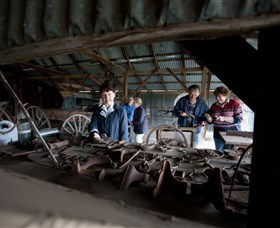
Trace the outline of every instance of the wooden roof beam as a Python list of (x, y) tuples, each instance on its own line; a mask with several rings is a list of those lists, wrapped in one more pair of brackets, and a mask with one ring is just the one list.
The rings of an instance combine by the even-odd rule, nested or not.
[(172, 74), (174, 78), (181, 84), (183, 88), (187, 91), (188, 89), (186, 85), (186, 84), (183, 83), (177, 76), (170, 68), (166, 68), (167, 71), (170, 72), (171, 76)]
[[(159, 63), (158, 63), (156, 54), (154, 48), (153, 44), (150, 44), (149, 47), (151, 51), (154, 61), (155, 65), (156, 65), (156, 69), (159, 70), (160, 68)], [(162, 74), (163, 73), (159, 73), (160, 78), (161, 78), (162, 85), (164, 88), (166, 92), (167, 90), (167, 89), (164, 78)]]
[(259, 14), (252, 16), (244, 17), (233, 19), (214, 19), (191, 23), (183, 23), (157, 27), (136, 29), (123, 31), (110, 32), (102, 35), (98, 34), (83, 36), (68, 36), (63, 38), (51, 39), (39, 42), (29, 43), (25, 45), (4, 49), (0, 51), (0, 65), (10, 64), (20, 62), (25, 62), (32, 59), (47, 57), (63, 54), (75, 53), (81, 50), (106, 47), (115, 47), (119, 46), (143, 43), (149, 43), (170, 40), (180, 40), (208, 38), (215, 38), (228, 35), (229, 36), (238, 35), (266, 28), (280, 25), (280, 15), (276, 13), (268, 13), (264, 14)]
[(148, 76), (147, 77), (142, 83), (141, 81), (141, 83), (134, 92), (133, 91), (132, 97), (136, 95), (138, 91), (142, 88), (153, 75), (157, 73), (157, 70), (155, 70)]
[(96, 53), (90, 50), (83, 50), (82, 53), (94, 59), (95, 61), (100, 62), (107, 66), (113, 66), (120, 70), (124, 72), (126, 71), (126, 69), (117, 64), (114, 63), (100, 55), (99, 55)]
[[(124, 47), (121, 47), (122, 52), (124, 57), (126, 60), (129, 67), (130, 71), (135, 71), (135, 67), (134, 69), (132, 62), (131, 64), (128, 54), (127, 49), (124, 45)], [(136, 72), (135, 75), (138, 79), (140, 85), (143, 81), (142, 78), (138, 75), (140, 74)], [(144, 85), (146, 89), (148, 88), (146, 87), (148, 86)], [(127, 76), (128, 78), (128, 75)]]
[(17, 65), (20, 65), (25, 67), (26, 68), (31, 68), (38, 71), (43, 72), (50, 74), (54, 74), (58, 75), (56, 74), (63, 75), (69, 75), (69, 73), (67, 72), (63, 72), (65, 71), (51, 69), (41, 66), (33, 64), (25, 63), (17, 63)]

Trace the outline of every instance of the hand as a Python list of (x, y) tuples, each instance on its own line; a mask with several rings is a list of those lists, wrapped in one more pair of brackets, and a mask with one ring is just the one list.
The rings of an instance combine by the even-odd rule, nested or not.
[(208, 122), (212, 122), (213, 121), (212, 117), (208, 114), (205, 114), (205, 116)]
[(202, 121), (199, 125), (198, 127), (202, 127), (206, 126), (206, 122), (204, 121)]
[(225, 122), (226, 118), (225, 116), (218, 116), (216, 119), (217, 122)]
[(184, 117), (188, 115), (187, 114), (186, 112), (180, 112), (180, 115)]
[(99, 134), (95, 132), (94, 134), (93, 132), (93, 138), (97, 138), (97, 139), (101, 138)]

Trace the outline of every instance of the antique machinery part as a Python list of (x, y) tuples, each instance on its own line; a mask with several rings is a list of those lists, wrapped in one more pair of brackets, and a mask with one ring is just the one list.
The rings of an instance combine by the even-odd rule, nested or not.
[(140, 149), (139, 151), (138, 151), (127, 161), (118, 168), (121, 169), (127, 166), (138, 154), (142, 152)]
[(49, 128), (51, 128), (51, 124), (49, 119), (44, 111), (40, 108), (36, 106), (31, 106), (27, 108), (27, 110), (29, 113), (32, 119), (39, 130)]
[(187, 186), (188, 188), (187, 183), (182, 182), (176, 179), (173, 175), (171, 171), (171, 169), (170, 162), (166, 160), (163, 163), (160, 174), (159, 178), (158, 178), (156, 186), (153, 192), (153, 197), (156, 198), (162, 193), (164, 192), (164, 188), (170, 188), (172, 185), (172, 188), (177, 190), (178, 191), (182, 194), (185, 194), (186, 192)]
[(28, 112), (20, 100), (17, 95), (9, 84), (0, 70), (0, 76), (2, 80), (6, 86), (8, 90), (14, 98), (18, 103), (20, 106), (25, 116), (29, 122), (32, 128), (35, 132), (38, 137), (41, 141), (47, 151), (48, 151), (56, 165), (58, 166), (59, 164), (57, 160), (53, 154), (51, 149), (50, 149), (48, 145), (44, 139), (40, 134), (40, 133), (35, 124), (30, 116)]
[(119, 189), (122, 190), (124, 190), (128, 188), (130, 184), (137, 181), (141, 181), (148, 182), (149, 178), (149, 175), (145, 173), (142, 173), (136, 170), (135, 166), (128, 166), (125, 173), (121, 184)]
[(238, 169), (240, 165), (241, 161), (246, 153), (253, 147), (253, 144), (252, 144), (248, 146), (242, 153), (240, 157), (236, 166), (235, 172), (232, 178), (231, 187), (231, 188), (228, 195), (226, 207), (227, 207), (230, 199), (234, 184), (234, 182), (236, 178)]
[(90, 118), (87, 117), (87, 116), (79, 114), (74, 114), (66, 119), (63, 124), (61, 130), (73, 136), (88, 136), (88, 125), (90, 122)]
[(69, 145), (69, 140), (65, 139), (65, 140), (53, 143), (49, 143), (50, 149), (55, 150), (53, 149), (57, 149), (61, 147)]
[(2, 133), (2, 135), (10, 133), (16, 126), (16, 125), (13, 121), (11, 117), (5, 109), (5, 107), (7, 103), (8, 102), (1, 102), (0, 105), (0, 121), (5, 120), (9, 120), (7, 121), (13, 122), (13, 127), (7, 131), (6, 130), (4, 134), (4, 132), (0, 132), (1, 135)]
[(93, 155), (86, 163), (80, 166), (81, 169), (84, 170), (94, 165), (96, 166), (99, 165), (109, 166), (112, 165), (113, 161), (108, 157), (104, 155)]
[(146, 173), (150, 171), (150, 167), (155, 161), (161, 157), (163, 156), (157, 155), (155, 157), (148, 161), (144, 161), (143, 163), (139, 164), (139, 170), (142, 172)]
[(203, 184), (198, 184), (187, 182), (180, 181), (174, 177), (172, 173), (171, 168), (169, 161), (165, 160), (162, 167), (161, 172), (159, 177), (155, 188), (153, 192), (153, 197), (155, 198), (162, 194), (166, 189), (170, 189), (181, 195), (189, 195), (197, 197), (206, 196), (209, 200), (215, 207), (219, 211), (224, 211), (225, 209), (224, 191), (222, 183), (221, 172), (219, 168), (215, 168), (213, 169), (207, 182)]
[(44, 137), (50, 136), (53, 135), (60, 133), (59, 132), (58, 128), (46, 128), (48, 129), (43, 129), (39, 131), (41, 136)]
[[(146, 144), (149, 144), (149, 142), (151, 135), (155, 132), (159, 130), (160, 131), (162, 131), (164, 129), (169, 129), (177, 131), (182, 137), (184, 141), (185, 146), (189, 145), (187, 144), (187, 140), (183, 132), (179, 129), (178, 128), (171, 125), (160, 125), (160, 126), (153, 128), (148, 135), (146, 140)], [(161, 134), (160, 137), (161, 139)]]

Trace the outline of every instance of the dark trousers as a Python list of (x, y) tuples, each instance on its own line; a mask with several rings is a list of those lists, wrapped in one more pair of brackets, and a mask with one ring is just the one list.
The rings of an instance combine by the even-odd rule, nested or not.
[(132, 142), (132, 126), (129, 126), (128, 124), (128, 136), (129, 142)]

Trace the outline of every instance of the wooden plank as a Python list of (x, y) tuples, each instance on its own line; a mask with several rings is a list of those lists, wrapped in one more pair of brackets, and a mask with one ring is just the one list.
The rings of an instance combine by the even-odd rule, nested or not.
[(48, 57), (65, 53), (65, 54), (74, 53), (84, 49), (108, 47), (115, 47), (119, 46), (143, 43), (150, 43), (168, 40), (182, 40), (220, 37), (226, 35), (237, 35), (252, 32), (261, 29), (280, 25), (280, 14), (268, 13), (266, 14), (259, 14), (254, 16), (244, 17), (236, 19), (215, 19), (193, 23), (184, 23), (172, 25), (166, 25), (155, 28), (143, 28), (125, 31), (111, 32), (103, 35), (97, 34), (85, 36), (77, 36), (53, 39), (44, 41), (31, 43), (24, 45), (5, 49), (0, 52), (0, 65), (16, 63), (17, 62), (25, 62), (28, 60), (44, 57)]
[(253, 138), (253, 132), (245, 131), (236, 131), (231, 130), (227, 131), (226, 135), (233, 136), (240, 136), (244, 137)]
[(229, 145), (242, 146), (248, 146), (252, 144), (253, 142), (253, 138), (246, 137), (233, 135), (227, 135), (227, 133), (225, 132), (219, 132), (221, 136), (225, 142), (225, 143)]

